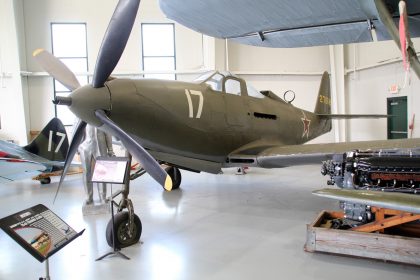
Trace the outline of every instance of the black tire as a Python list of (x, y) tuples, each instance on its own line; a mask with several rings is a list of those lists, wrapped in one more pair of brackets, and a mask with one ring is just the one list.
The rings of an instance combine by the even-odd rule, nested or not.
[(165, 170), (171, 178), (173, 183), (172, 189), (175, 190), (175, 189), (179, 189), (182, 179), (181, 173), (179, 169), (175, 167), (169, 166), (171, 167), (166, 167)]
[[(142, 224), (139, 217), (134, 213), (134, 224), (133, 235), (132, 237), (128, 236), (128, 223), (129, 215), (127, 211), (123, 211), (118, 213), (114, 215), (115, 232), (115, 236), (114, 240), (115, 244), (115, 248), (119, 248), (118, 249), (130, 246), (139, 242), (142, 231)], [(112, 218), (108, 223), (106, 230), (106, 239), (109, 246), (113, 248)]]
[(42, 178), (39, 180), (41, 184), (50, 184), (51, 182), (51, 178), (49, 177), (45, 177), (47, 178)]

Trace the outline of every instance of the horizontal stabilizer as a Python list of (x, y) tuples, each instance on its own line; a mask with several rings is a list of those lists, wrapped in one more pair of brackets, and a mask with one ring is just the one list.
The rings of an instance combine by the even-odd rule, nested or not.
[(392, 115), (374, 114), (316, 114), (318, 117), (328, 119), (360, 119), (358, 118), (365, 119), (369, 119), (388, 118), (393, 117)]
[(385, 208), (403, 211), (420, 214), (420, 196), (418, 195), (390, 192), (370, 191), (362, 190), (340, 189), (323, 189), (314, 191), (313, 194), (318, 196), (330, 198), (348, 202), (356, 203)]

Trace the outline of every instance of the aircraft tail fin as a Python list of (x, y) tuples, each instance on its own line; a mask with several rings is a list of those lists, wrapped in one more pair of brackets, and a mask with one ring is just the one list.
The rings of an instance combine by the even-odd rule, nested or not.
[(329, 75), (327, 71), (325, 71), (322, 76), (321, 83), (319, 88), (318, 97), (314, 112), (316, 114), (331, 114), (331, 99), (330, 80)]
[(329, 132), (332, 128), (332, 122), (330, 118), (323, 118), (319, 115), (331, 115), (331, 96), (330, 81), (329, 74), (326, 70), (322, 76), (316, 103), (314, 113), (318, 117), (319, 123), (319, 135)]
[(53, 118), (44, 128), (36, 138), (30, 143), (23, 148), (32, 153), (49, 160), (54, 161), (64, 161), (69, 147), (69, 143), (65, 128), (61, 121), (57, 118)]
[(392, 117), (391, 115), (381, 114), (331, 114), (331, 99), (330, 80), (328, 72), (325, 71), (323, 74), (318, 94), (318, 97), (314, 112), (314, 114), (318, 116), (321, 120), (326, 120), (328, 121), (332, 119), (354, 119), (359, 118), (368, 119), (387, 118)]

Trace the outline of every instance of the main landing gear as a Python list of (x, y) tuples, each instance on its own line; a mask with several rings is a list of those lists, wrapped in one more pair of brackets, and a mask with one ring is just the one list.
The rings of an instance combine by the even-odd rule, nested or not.
[[(117, 212), (109, 222), (108, 222), (106, 230), (106, 239), (109, 246), (118, 250), (122, 248), (130, 246), (139, 242), (142, 231), (142, 224), (140, 219), (134, 212), (133, 202), (128, 198), (129, 190), (129, 184), (126, 185), (124, 185), (123, 189), (112, 195), (111, 198), (112, 208), (114, 205), (117, 209)], [(165, 170), (171, 178), (173, 182), (173, 186), (172, 189), (179, 189), (182, 179), (180, 170), (175, 167), (169, 166), (165, 168)], [(141, 169), (130, 175), (130, 180), (133, 180), (145, 174), (145, 170)], [(119, 203), (115, 202), (114, 200), (118, 195), (123, 195)]]

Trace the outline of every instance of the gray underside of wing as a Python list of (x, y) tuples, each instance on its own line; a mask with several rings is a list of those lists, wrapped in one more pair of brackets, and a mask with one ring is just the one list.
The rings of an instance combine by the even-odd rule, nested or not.
[(313, 194), (319, 196), (344, 201), (385, 208), (404, 211), (414, 213), (420, 214), (420, 195), (411, 194), (395, 193), (375, 191), (358, 190), (338, 189), (323, 189), (312, 192)]
[(44, 165), (36, 162), (26, 161), (16, 161), (12, 159), (6, 158), (0, 158), (0, 181), (1, 183), (13, 181), (21, 179), (28, 178), (32, 177), (40, 173), (46, 169)]
[(0, 151), (2, 151), (17, 157), (21, 159), (41, 164), (47, 167), (47, 168), (50, 167), (55, 166), (59, 167), (64, 165), (64, 162), (54, 161), (49, 160), (39, 156), (31, 153), (27, 151), (21, 147), (15, 144), (0, 140)]
[[(194, 30), (214, 37), (231, 39), (236, 42), (250, 45), (270, 47), (302, 47), (374, 41), (369, 28), (368, 19), (374, 26), (378, 40), (387, 40), (391, 39), (385, 27), (380, 20), (374, 0), (261, 0), (231, 0), (227, 1), (221, 0), (159, 0), (160, 6), (167, 17)], [(420, 36), (420, 1), (412, 0), (406, 0), (409, 15), (408, 24), (412, 38)], [(398, 0), (385, 0), (388, 5), (394, 8), (393, 14), (395, 22), (398, 23)], [(263, 41), (258, 33), (263, 34)]]

